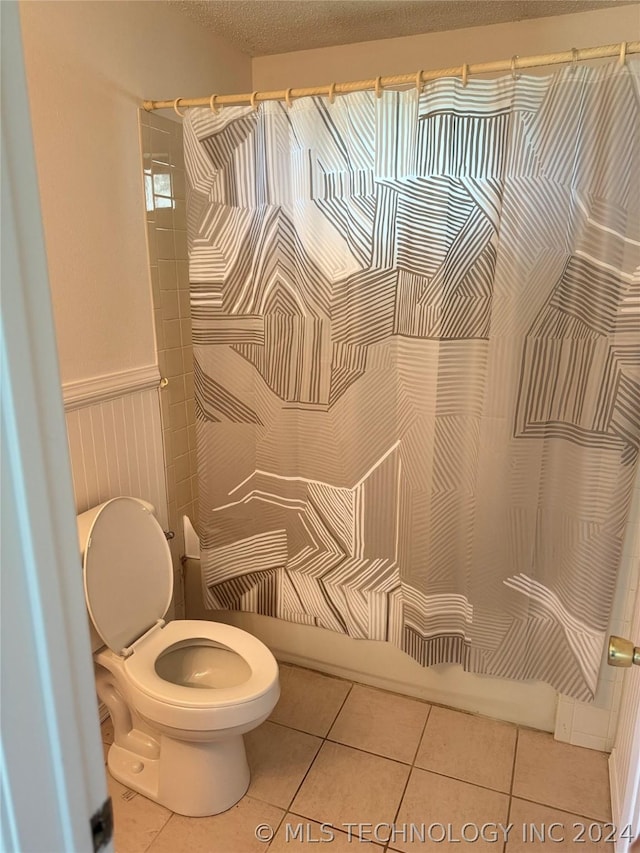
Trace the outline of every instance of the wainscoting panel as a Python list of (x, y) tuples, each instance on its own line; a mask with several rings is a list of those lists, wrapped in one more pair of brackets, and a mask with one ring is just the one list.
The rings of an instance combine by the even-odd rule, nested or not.
[(77, 513), (119, 495), (129, 495), (150, 501), (156, 508), (160, 523), (166, 528), (168, 522), (159, 398), (157, 389), (152, 388), (67, 411), (66, 417)]
[[(80, 400), (77, 384), (63, 388), (69, 449), (77, 514), (114, 497), (125, 495), (145, 499), (155, 506), (158, 519), (165, 530), (168, 526), (168, 518), (159, 395), (158, 386), (140, 388), (139, 376), (134, 377), (135, 383), (131, 392), (126, 391), (126, 382), (132, 376), (123, 374), (120, 381), (110, 376), (109, 381), (86, 383)], [(177, 602), (183, 598), (180, 562), (172, 552), (174, 571), (174, 597), (166, 618), (174, 618)], [(92, 647), (95, 652), (103, 643), (90, 625)], [(99, 713), (101, 721), (107, 717), (106, 708), (99, 702)], [(108, 400), (104, 390), (108, 383), (109, 387)]]
[[(67, 387), (62, 388), (65, 399), (67, 432), (77, 514), (114, 497), (125, 495), (141, 498), (153, 504), (163, 529), (168, 529), (168, 517), (159, 394), (157, 387), (137, 388), (128, 393), (122, 388), (120, 395), (105, 400), (99, 387), (96, 392), (97, 402), (78, 406), (77, 394), (67, 397)], [(182, 571), (179, 556), (172, 547), (172, 557), (174, 569), (174, 596), (166, 618), (174, 619), (176, 607), (183, 599)], [(90, 625), (92, 647), (95, 652), (103, 643)], [(101, 705), (99, 709), (101, 720), (105, 718), (106, 709)]]

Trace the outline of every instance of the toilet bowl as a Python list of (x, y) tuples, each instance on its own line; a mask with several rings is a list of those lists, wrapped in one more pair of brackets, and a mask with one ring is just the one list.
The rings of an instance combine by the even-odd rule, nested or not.
[(108, 770), (117, 781), (180, 814), (192, 816), (214, 815), (233, 806), (246, 793), (250, 778), (242, 735), (267, 719), (279, 698), (278, 666), (269, 649), (255, 637), (233, 626), (201, 620), (164, 621), (172, 597), (173, 571), (169, 548), (150, 504), (133, 498), (117, 497), (78, 516), (78, 532), (83, 561), (85, 595), (90, 617), (102, 644), (93, 651), (98, 696), (109, 711), (114, 727), (114, 742), (108, 753)]

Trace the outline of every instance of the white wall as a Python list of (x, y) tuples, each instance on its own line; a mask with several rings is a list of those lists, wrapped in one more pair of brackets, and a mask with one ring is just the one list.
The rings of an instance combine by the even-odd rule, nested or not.
[(20, 5), (27, 77), (51, 287), (63, 384), (156, 362), (152, 303), (146, 245), (137, 107), (143, 98), (161, 98), (251, 90), (251, 60), (165, 2), (80, 2), (24, 0)]
[[(41, 205), (62, 383), (67, 411), (67, 426), (77, 513), (121, 493), (143, 498), (155, 504), (163, 528), (169, 524), (163, 453), (157, 362), (142, 173), (138, 106), (142, 100), (251, 89), (251, 60), (162, 1), (81, 2), (22, 0), (20, 12)], [(181, 601), (181, 582), (176, 571), (176, 603)]]
[(508, 58), (514, 55), (530, 55), (640, 39), (640, 3), (629, 6), (473, 28), (375, 41), (255, 58), (253, 62), (253, 89), (266, 90), (319, 85), (405, 73)]
[[(61, 374), (66, 400), (81, 396), (80, 406), (67, 414), (77, 511), (124, 492), (153, 501), (165, 526), (167, 514), (159, 403), (148, 366), (156, 363), (153, 307), (147, 244), (138, 113), (141, 99), (194, 95), (211, 91), (242, 91), (250, 89), (250, 60), (164, 2), (79, 2), (24, 0), (20, 7), (30, 105)], [(109, 386), (108, 400), (104, 402), (104, 386)]]

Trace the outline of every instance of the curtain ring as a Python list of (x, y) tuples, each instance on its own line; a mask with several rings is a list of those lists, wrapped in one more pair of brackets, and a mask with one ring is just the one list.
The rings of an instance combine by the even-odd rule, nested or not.
[(257, 105), (256, 100), (258, 93), (259, 92), (255, 91), (251, 94), (250, 99), (250, 104), (253, 109), (256, 110), (258, 109), (258, 103)]
[(513, 81), (517, 80), (518, 74), (517, 76), (516, 69), (516, 60), (519, 58), (518, 55), (513, 55), (511, 61), (511, 73)]
[(176, 113), (180, 118), (184, 118), (186, 114), (187, 113), (181, 113), (178, 108), (178, 106), (181, 100), (184, 100), (181, 98), (176, 98), (173, 104), (173, 108)]
[(626, 41), (621, 43), (620, 53), (619, 60), (619, 65), (624, 66), (626, 62), (627, 43)]
[(216, 101), (219, 95), (215, 94), (211, 96), (209, 103), (211, 111), (214, 115), (219, 111), (219, 107), (216, 105)]
[(469, 68), (468, 64), (465, 63), (462, 67), (462, 76), (461, 74), (462, 83), (463, 87), (466, 87), (468, 78), (468, 72)]
[(336, 83), (334, 82), (329, 86), (328, 97), (330, 103), (333, 104), (335, 99), (335, 93)]
[(290, 109), (292, 105), (291, 96), (292, 89), (290, 86), (285, 92), (285, 101), (288, 108)]
[(423, 71), (419, 70), (416, 75), (416, 87), (418, 94), (421, 94), (422, 88), (422, 77)]
[(382, 91), (381, 76), (376, 77), (375, 86), (375, 94), (378, 99), (382, 96)]

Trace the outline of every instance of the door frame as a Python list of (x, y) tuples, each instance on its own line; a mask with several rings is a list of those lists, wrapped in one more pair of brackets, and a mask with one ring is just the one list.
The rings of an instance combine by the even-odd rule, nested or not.
[[(1, 848), (8, 851), (95, 850), (91, 821), (108, 799), (95, 693), (92, 660), (82, 581), (68, 449), (54, 331), (23, 58), (18, 2), (0, 3), (1, 71), (2, 304), (0, 328), (2, 542), (1, 657), (2, 731), (0, 743)], [(100, 849), (113, 850), (109, 841)]]
[[(640, 667), (632, 666), (624, 675), (615, 740), (609, 760), (609, 772), (611, 795), (612, 820), (618, 831), (628, 826), (632, 826), (633, 838), (616, 838), (615, 847), (616, 853), (626, 853), (630, 850), (632, 841), (640, 841)], [(635, 644), (640, 645), (640, 583), (633, 594), (635, 601), (630, 622), (626, 624), (623, 633), (631, 638)], [(637, 570), (640, 570), (640, 554), (635, 558)], [(635, 517), (629, 522), (640, 526), (640, 521)]]

